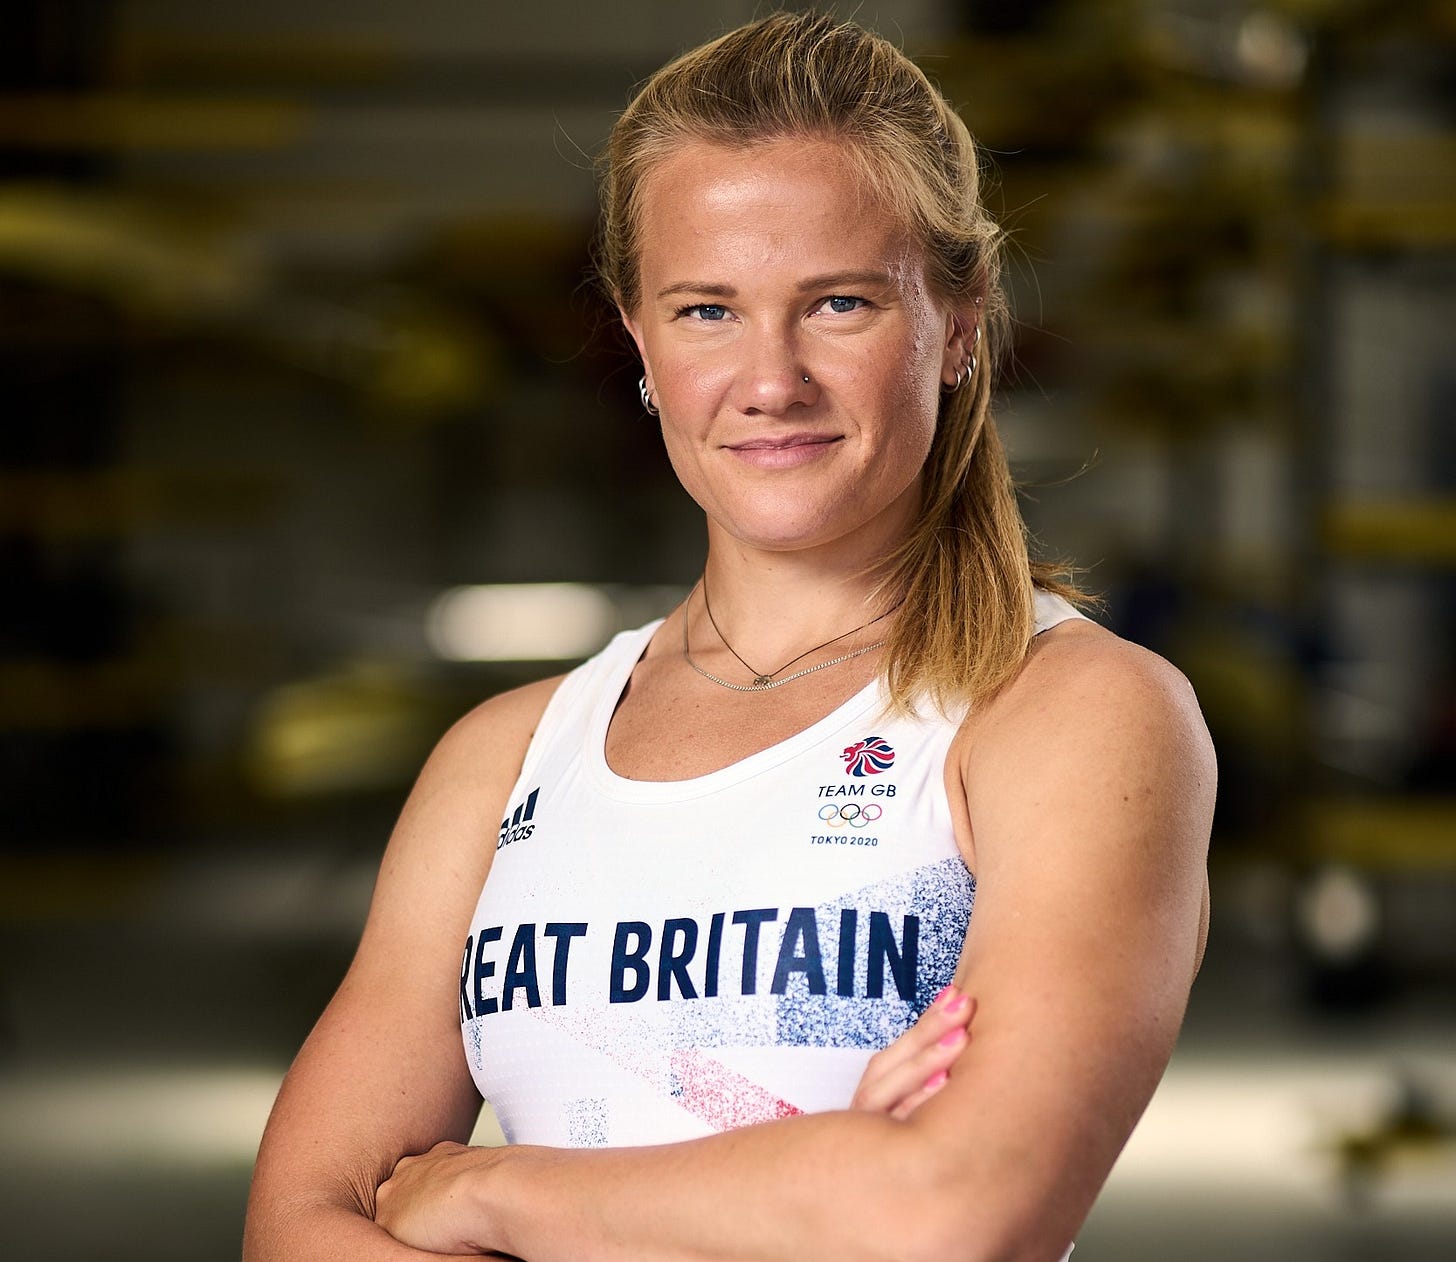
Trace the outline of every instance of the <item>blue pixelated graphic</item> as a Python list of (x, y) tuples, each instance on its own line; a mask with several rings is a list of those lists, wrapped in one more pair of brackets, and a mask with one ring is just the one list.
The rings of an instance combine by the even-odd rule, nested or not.
[(811, 994), (804, 975), (791, 976), (785, 994), (773, 997), (776, 1022), (774, 1042), (780, 1045), (872, 1049), (885, 1047), (913, 1024), (942, 988), (953, 980), (974, 905), (975, 881), (960, 858), (947, 858), (898, 877), (868, 885), (816, 908), (822, 957), (832, 978), (838, 956), (842, 909), (873, 908), (886, 914), (898, 933), (906, 916), (919, 917), (914, 1000), (902, 999), (891, 976), (882, 977), (883, 998), (868, 999), (867, 916), (857, 915), (852, 996), (839, 995), (832, 979), (825, 995)]
[(608, 1142), (608, 1103), (605, 1098), (585, 1097), (566, 1101), (569, 1145), (574, 1148), (604, 1147)]

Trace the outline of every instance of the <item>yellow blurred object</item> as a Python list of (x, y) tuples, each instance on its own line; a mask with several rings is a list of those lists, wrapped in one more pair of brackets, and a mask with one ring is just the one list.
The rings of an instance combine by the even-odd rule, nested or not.
[(169, 471), (120, 467), (106, 470), (57, 472), (36, 470), (0, 473), (0, 531), (32, 534), (51, 539), (109, 538), (120, 532), (137, 532), (171, 524), (230, 526), (251, 524), (279, 504), (280, 485), (261, 475), (218, 469), (184, 469)]
[(1193, 684), (1210, 723), (1220, 732), (1235, 736), (1269, 770), (1292, 766), (1299, 738), (1298, 721), (1302, 683), (1297, 669), (1290, 661), (1275, 654), (1252, 637), (1242, 637), (1235, 626), (1204, 626), (1192, 621), (1180, 628), (1168, 651)]
[(279, 149), (295, 142), (301, 137), (308, 112), (304, 106), (290, 102), (259, 100), (221, 100), (211, 97), (167, 97), (120, 93), (107, 95), (11, 95), (0, 97), (0, 146), (49, 150), (168, 150), (199, 151)]
[(1456, 243), (1456, 207), (1449, 201), (1408, 201), (1370, 199), (1345, 199), (1330, 203), (1317, 211), (1317, 226), (1324, 238), (1334, 246), (1349, 250), (1376, 250), (1398, 248), (1431, 249)]
[(242, 756), (248, 780), (266, 797), (297, 798), (386, 787), (409, 779), (437, 733), (437, 722), (429, 698), (404, 672), (383, 662), (358, 662), (336, 674), (279, 688), (260, 702)]
[(259, 262), (216, 231), (160, 214), (155, 208), (124, 198), (65, 191), (57, 187), (12, 185), (0, 190), (0, 269), (60, 285), (102, 294), (123, 309), (139, 308), (167, 315), (204, 309), (233, 309), (256, 295), (264, 278)]
[(495, 340), (456, 311), (416, 295), (365, 296), (352, 306), (281, 290), (265, 265), (241, 243), (245, 235), (122, 197), (101, 197), (37, 185), (0, 189), (0, 271), (27, 276), (52, 286), (101, 295), (119, 311), (193, 328), (198, 318), (210, 318), (268, 346), (276, 356), (360, 390), (380, 410), (395, 414), (432, 414), (469, 403), (502, 374)]
[(1390, 1107), (1371, 1126), (1337, 1135), (1329, 1146), (1336, 1161), (1347, 1201), (1355, 1209), (1366, 1209), (1383, 1184), (1408, 1171), (1433, 1170), (1449, 1177), (1456, 1173), (1456, 1127), (1435, 1103), (1434, 1092), (1407, 1078), (1399, 1083), (1397, 1094)]
[(1456, 869), (1456, 802), (1448, 798), (1401, 798), (1390, 800), (1350, 797), (1312, 799), (1303, 805), (1303, 832), (1310, 857), (1323, 861), (1344, 863), (1372, 871), (1428, 871)]
[(403, 57), (396, 42), (357, 31), (317, 30), (302, 34), (271, 31), (262, 36), (232, 29), (224, 34), (192, 30), (178, 31), (120, 24), (109, 59), (113, 82), (142, 84), (184, 76), (195, 82), (227, 78), (234, 82), (287, 80), (307, 87), (318, 84), (375, 85), (400, 72)]
[(1424, 561), (1442, 564), (1456, 563), (1456, 499), (1429, 499), (1425, 500), (1348, 502), (1332, 505), (1326, 510), (1323, 521), (1324, 543), (1330, 551), (1344, 555), (1397, 559), (1410, 562)]
[(142, 905), (146, 893), (155, 887), (165, 867), (159, 854), (134, 852), (122, 855), (89, 853), (39, 856), (9, 854), (0, 859), (0, 925), (11, 927), (67, 921), (77, 922), (96, 917), (124, 915)]
[(466, 404), (477, 397), (485, 386), (503, 377), (495, 342), (482, 330), (471, 328), (441, 309), (414, 307), (385, 317), (381, 325), (381, 341), (363, 384), (370, 402), (393, 412), (428, 413)]
[(1335, 196), (1316, 208), (1316, 221), (1321, 234), (1335, 246), (1348, 249), (1436, 248), (1456, 243), (1456, 139), (1447, 130), (1429, 126), (1393, 126), (1386, 124), (1351, 128), (1341, 138), (1333, 154), (1337, 185)]

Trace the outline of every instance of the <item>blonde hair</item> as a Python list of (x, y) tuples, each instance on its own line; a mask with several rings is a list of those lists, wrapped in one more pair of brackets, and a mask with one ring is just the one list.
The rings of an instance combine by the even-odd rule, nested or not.
[(978, 312), (980, 332), (976, 370), (965, 387), (943, 397), (923, 481), (922, 508), (914, 530), (878, 569), (884, 596), (904, 599), (888, 642), (884, 670), (892, 709), (912, 712), (918, 697), (929, 697), (941, 710), (984, 702), (1020, 671), (1034, 631), (1034, 588), (1051, 591), (1083, 607), (1100, 603), (1071, 584), (1071, 565), (1032, 560), (1007, 458), (989, 410), (997, 356), (1007, 343), (1008, 317), (1000, 281), (1002, 232), (981, 205), (978, 149), (964, 123), (920, 69), (888, 41), (857, 25), (824, 15), (779, 13), (745, 25), (674, 60), (647, 80), (613, 127), (602, 162), (597, 268), (608, 295), (631, 314), (641, 302), (639, 270), (642, 190), (653, 167), (686, 143), (706, 142), (739, 148), (795, 136), (842, 143), (875, 196), (912, 228), (924, 247), (928, 280), (939, 298), (963, 313)]

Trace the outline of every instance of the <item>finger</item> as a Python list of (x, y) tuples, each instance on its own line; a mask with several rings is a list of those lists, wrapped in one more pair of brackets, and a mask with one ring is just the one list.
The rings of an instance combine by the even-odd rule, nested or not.
[(968, 1019), (970, 1001), (953, 986), (947, 986), (911, 1027), (873, 1057), (865, 1070), (865, 1079), (872, 1080), (883, 1075), (903, 1060), (916, 1054), (932, 1044), (950, 1027), (965, 1024)]
[(975, 1005), (973, 1000), (948, 987), (914, 1025), (891, 1044), (871, 1058), (861, 1078), (860, 1090), (871, 1089), (892, 1075), (899, 1076), (905, 1065), (932, 1048), (949, 1030), (965, 1028), (974, 1012)]
[(965, 1028), (974, 1012), (974, 1001), (957, 993), (953, 993), (926, 1011), (916, 1023), (890, 1045), (872, 1057), (866, 1068), (856, 1093), (867, 1092), (880, 1098), (885, 1084), (892, 1079), (904, 1083), (907, 1066), (915, 1063), (952, 1031)]
[(949, 1068), (964, 1049), (971, 1035), (964, 1025), (957, 1023), (944, 1028), (939, 1038), (909, 1055), (901, 1056), (886, 1066), (872, 1078), (867, 1075), (860, 1083), (851, 1106), (862, 1111), (891, 1112), (903, 1102), (919, 1091), (937, 1074)]
[(889, 1115), (897, 1120), (905, 1121), (924, 1103), (942, 1090), (948, 1081), (949, 1077), (947, 1070), (940, 1070), (918, 1090), (912, 1093), (893, 1108)]

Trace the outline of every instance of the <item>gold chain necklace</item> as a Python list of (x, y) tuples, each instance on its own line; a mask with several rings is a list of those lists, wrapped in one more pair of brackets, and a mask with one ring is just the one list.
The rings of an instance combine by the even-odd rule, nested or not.
[(694, 661), (689, 650), (687, 609), (685, 604), (683, 622), (683, 657), (693, 670), (716, 684), (735, 691), (750, 692), (764, 691), (781, 686), (796, 679), (865, 654), (883, 646), (887, 641), (883, 639), (861, 647), (817, 665), (798, 671), (781, 679), (776, 677), (800, 660), (880, 621), (897, 610), (902, 602), (898, 602), (889, 609), (869, 621), (811, 648), (791, 659), (772, 672), (761, 673), (746, 662), (727, 640), (717, 623), (712, 611), (705, 573), (701, 581), (705, 608), (710, 624), (726, 648), (755, 677), (750, 685), (735, 684), (709, 672)]

